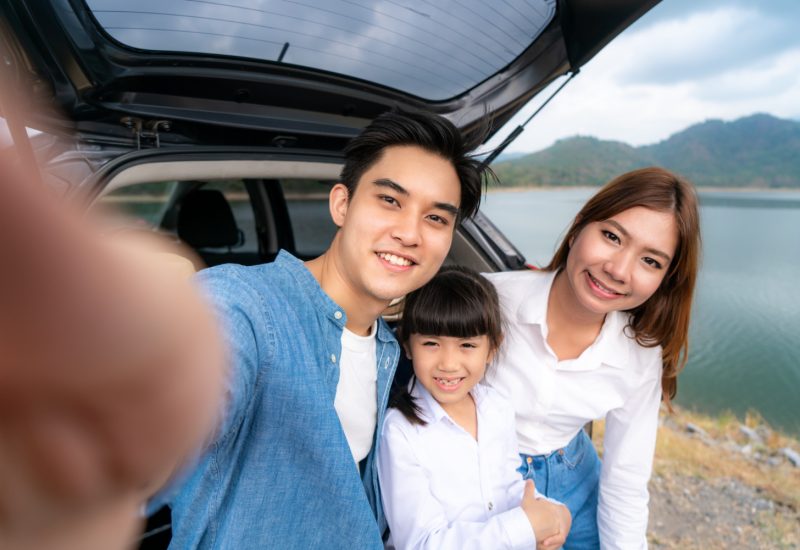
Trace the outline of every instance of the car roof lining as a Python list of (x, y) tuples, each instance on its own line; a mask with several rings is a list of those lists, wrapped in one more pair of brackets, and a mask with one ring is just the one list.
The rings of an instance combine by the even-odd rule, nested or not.
[(331, 180), (338, 180), (341, 168), (341, 164), (330, 162), (303, 162), (280, 160), (212, 160), (204, 161), (193, 160), (187, 161), (153, 162), (139, 164), (123, 169), (112, 177), (100, 194), (103, 195), (122, 187), (144, 183), (175, 180), (202, 180), (240, 178), (263, 178), (276, 179), (285, 178)]

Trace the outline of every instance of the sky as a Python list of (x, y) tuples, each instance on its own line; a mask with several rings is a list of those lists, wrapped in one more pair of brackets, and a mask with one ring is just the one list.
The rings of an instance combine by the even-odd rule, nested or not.
[[(710, 119), (732, 120), (755, 113), (767, 113), (778, 117), (800, 120), (800, 0), (663, 0), (613, 41), (582, 68), (580, 72), (528, 125), (523, 132), (504, 152), (534, 152), (552, 145), (556, 140), (577, 135), (620, 141), (636, 146), (656, 143), (689, 126)], [(488, 145), (492, 147), (533, 112), (551, 93), (546, 89), (518, 114)]]

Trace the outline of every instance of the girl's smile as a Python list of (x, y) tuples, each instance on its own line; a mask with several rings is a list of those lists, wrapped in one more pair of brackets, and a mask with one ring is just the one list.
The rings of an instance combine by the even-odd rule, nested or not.
[(412, 360), (416, 378), (445, 410), (450, 413), (452, 409), (463, 405), (473, 387), (483, 379), (487, 363), (491, 361), (493, 355), (488, 336), (484, 335), (465, 338), (446, 336), (431, 336), (412, 334), (406, 346), (406, 352)]

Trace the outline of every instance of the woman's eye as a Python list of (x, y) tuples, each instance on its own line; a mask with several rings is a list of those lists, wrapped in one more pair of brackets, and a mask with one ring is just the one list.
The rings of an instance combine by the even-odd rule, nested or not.
[(614, 233), (610, 231), (606, 230), (603, 230), (602, 233), (607, 239), (613, 242), (617, 243), (620, 241), (618, 236)]
[(649, 257), (645, 257), (643, 260), (646, 264), (657, 269), (661, 269), (662, 265), (659, 261)]

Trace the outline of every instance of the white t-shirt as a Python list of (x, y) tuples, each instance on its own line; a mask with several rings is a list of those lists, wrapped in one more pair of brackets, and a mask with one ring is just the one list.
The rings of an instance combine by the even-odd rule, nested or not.
[(506, 333), (495, 368), (487, 370), (486, 381), (513, 401), (520, 452), (532, 455), (546, 454), (565, 446), (588, 421), (605, 418), (605, 428), (598, 511), (600, 541), (603, 548), (646, 548), (646, 531), (648, 516), (648, 488), (656, 440), (658, 413), (661, 395), (662, 355), (661, 347), (644, 348), (625, 333), (629, 315), (622, 312), (609, 312), (597, 338), (578, 358), (560, 361), (547, 343), (548, 329), (546, 319), (549, 296), (555, 273), (535, 271), (517, 271), (485, 275), (497, 289), (506, 323)]
[(341, 339), (342, 349), (340, 360), (340, 371), (334, 404), (356, 464), (368, 455), (372, 445), (377, 419), (377, 384), (376, 343), (377, 321), (373, 326), (368, 336), (360, 336), (344, 328)]
[(445, 550), (480, 549), (535, 549), (536, 537), (525, 513), (520, 506), (525, 484), (517, 469), (520, 464), (513, 418), (514, 412), (509, 402), (493, 389), (478, 383), (471, 391), (477, 410), (477, 441), (452, 419), (421, 384), (416, 383), (412, 393), (427, 425), (411, 424), (398, 409), (390, 409), (387, 413), (378, 454), (378, 471), (385, 514), (391, 531), (387, 547)]

